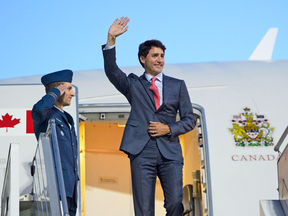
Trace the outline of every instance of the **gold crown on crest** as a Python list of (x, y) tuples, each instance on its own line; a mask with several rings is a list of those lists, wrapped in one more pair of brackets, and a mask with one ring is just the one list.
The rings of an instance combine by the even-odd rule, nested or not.
[(250, 111), (250, 108), (246, 108), (248, 107), (244, 108), (245, 113), (246, 112)]

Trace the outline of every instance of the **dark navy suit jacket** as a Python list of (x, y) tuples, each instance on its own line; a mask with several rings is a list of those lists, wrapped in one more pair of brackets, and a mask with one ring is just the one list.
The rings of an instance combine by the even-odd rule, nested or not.
[(52, 88), (46, 95), (33, 106), (32, 112), (33, 126), (37, 141), (41, 132), (46, 132), (48, 122), (50, 118), (54, 118), (56, 123), (56, 129), (59, 147), (62, 168), (66, 193), (66, 197), (73, 197), (74, 187), (75, 189), (78, 180), (77, 167), (77, 140), (75, 131), (74, 122), (72, 116), (66, 112), (62, 112), (58, 109), (54, 107), (55, 102), (60, 95), (60, 91), (56, 88)]
[[(172, 134), (161, 136), (156, 138), (158, 147), (161, 153), (166, 159), (183, 161), (182, 152), (178, 136), (192, 130), (195, 126), (195, 120), (189, 95), (184, 81), (167, 76), (163, 74), (163, 102), (157, 111), (155, 107), (153, 94), (149, 88), (151, 84), (146, 78), (144, 74), (139, 77), (132, 73), (127, 76), (126, 74), (119, 69), (116, 63), (115, 51), (115, 47), (111, 49), (105, 50), (105, 45), (102, 46), (103, 52), (105, 73), (110, 81), (128, 100), (131, 106), (131, 110), (129, 118), (127, 121), (122, 140), (120, 150), (130, 154), (136, 155), (140, 153), (151, 138), (147, 130), (150, 121), (160, 122), (169, 126)], [(180, 121), (175, 122), (178, 109), (180, 116)]]

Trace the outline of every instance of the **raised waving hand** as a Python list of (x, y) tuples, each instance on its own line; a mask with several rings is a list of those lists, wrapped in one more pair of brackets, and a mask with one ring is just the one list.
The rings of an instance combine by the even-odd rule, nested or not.
[(128, 26), (127, 25), (130, 20), (128, 17), (122, 17), (119, 19), (117, 18), (110, 27), (108, 31), (107, 46), (111, 46), (115, 44), (115, 38), (124, 33), (128, 30)]

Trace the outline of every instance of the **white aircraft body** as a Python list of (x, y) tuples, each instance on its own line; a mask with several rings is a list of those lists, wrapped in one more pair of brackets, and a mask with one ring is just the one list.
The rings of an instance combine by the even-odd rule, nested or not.
[[(286, 99), (288, 74), (288, 60), (271, 60), (272, 53), (278, 29), (273, 28), (269, 30), (251, 56), (247, 61), (199, 63), (164, 65), (164, 74), (185, 80), (197, 119), (197, 127), (192, 131), (180, 137), (184, 157), (183, 180), (183, 186), (191, 184), (194, 191), (199, 190), (194, 199), (196, 215), (223, 216), (251, 216), (260, 215), (260, 200), (278, 200), (277, 162), (279, 155), (273, 149), (286, 127), (288, 120), (288, 100)], [(74, 113), (74, 119), (79, 115), (79, 131), (81, 182), (81, 194), (82, 200), (81, 210), (83, 215), (134, 215), (133, 206), (129, 159), (126, 155), (118, 150), (121, 140), (126, 121), (129, 115), (130, 107), (125, 97), (120, 94), (108, 80), (103, 69), (95, 70), (75, 71), (73, 79), (73, 84), (78, 90), (75, 106), (79, 113)], [(41, 75), (0, 80), (0, 87), (10, 87), (14, 84), (39, 84)], [(157, 180), (155, 201), (156, 215), (165, 215), (164, 200), (160, 183)], [(127, 74), (134, 73), (140, 76), (144, 71), (141, 66), (120, 68)], [(200, 170), (200, 179), (192, 178), (196, 170)], [(25, 158), (26, 163), (33, 158)], [(24, 184), (29, 186), (29, 178)], [(44, 95), (44, 87), (42, 92), (37, 94)], [(33, 145), (34, 149), (36, 145), (36, 138)], [(0, 130), (0, 143), (2, 137)], [(102, 61), (101, 58), (94, 61)], [(6, 114), (2, 112), (0, 116)], [(33, 102), (30, 107), (32, 110)]]

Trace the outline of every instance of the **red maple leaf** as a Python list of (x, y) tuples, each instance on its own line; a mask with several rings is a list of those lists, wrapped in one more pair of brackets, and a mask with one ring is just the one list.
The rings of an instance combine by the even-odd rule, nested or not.
[(14, 126), (20, 123), (20, 119), (16, 119), (15, 117), (12, 121), (12, 117), (13, 115), (10, 116), (7, 112), (5, 116), (2, 115), (2, 119), (4, 120), (0, 120), (0, 128), (6, 127), (6, 132), (8, 132), (8, 127), (14, 128)]

